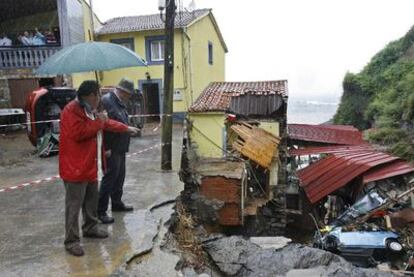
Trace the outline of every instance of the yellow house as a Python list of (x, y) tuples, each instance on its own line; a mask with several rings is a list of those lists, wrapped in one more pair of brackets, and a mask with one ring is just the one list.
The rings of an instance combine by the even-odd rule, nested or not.
[[(181, 118), (206, 86), (213, 81), (225, 81), (225, 54), (228, 50), (215, 19), (210, 9), (202, 9), (191, 12), (181, 12), (176, 15), (174, 39), (174, 102), (173, 107), (175, 115)], [(147, 61), (148, 66), (119, 69), (101, 73), (101, 79), (102, 85), (116, 85), (123, 76), (135, 81), (136, 86), (141, 90), (147, 101), (147, 114), (157, 114), (162, 112), (164, 61), (164, 25), (159, 14), (149, 15), (113, 18), (109, 20), (96, 30), (98, 40), (120, 44), (132, 50)]]

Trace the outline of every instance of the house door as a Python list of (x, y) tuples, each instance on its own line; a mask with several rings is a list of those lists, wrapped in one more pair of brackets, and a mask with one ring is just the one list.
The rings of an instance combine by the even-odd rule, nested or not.
[(25, 104), (27, 95), (31, 92), (39, 88), (39, 84), (38, 79), (32, 78), (30, 79), (9, 79), (8, 81), (10, 93), (11, 103), (11, 107), (14, 108), (25, 108)]
[[(142, 86), (142, 91), (145, 99), (146, 105), (146, 114), (154, 114), (159, 115), (161, 111), (160, 107), (160, 103), (159, 84), (157, 83), (143, 83)], [(148, 117), (146, 122), (150, 122), (159, 121), (159, 116), (155, 116), (153, 117)]]

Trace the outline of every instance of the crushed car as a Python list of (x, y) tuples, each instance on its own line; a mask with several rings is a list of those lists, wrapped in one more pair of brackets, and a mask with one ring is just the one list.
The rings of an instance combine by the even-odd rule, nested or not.
[(314, 247), (320, 248), (340, 255), (357, 266), (366, 267), (373, 267), (385, 262), (392, 268), (408, 270), (412, 264), (413, 250), (413, 225), (408, 225), (414, 221), (414, 209), (408, 208), (414, 188), (411, 188), (403, 192), (392, 197), (387, 197), (381, 193), (374, 190), (370, 191), (355, 203), (328, 225), (321, 229), (318, 228), (314, 238)]
[(355, 231), (349, 231), (341, 227), (335, 227), (323, 236), (318, 236), (315, 243), (317, 247), (340, 255), (357, 266), (366, 267), (375, 266), (383, 262), (396, 261), (400, 260), (404, 253), (403, 245), (399, 242), (400, 236), (396, 232), (376, 229), (363, 226)]
[(59, 122), (60, 114), (64, 107), (68, 103), (76, 97), (76, 93), (75, 89), (67, 87), (51, 87), (47, 88), (41, 88), (28, 94), (25, 107), (27, 124), (27, 132), (30, 142), (37, 148), (37, 152), (40, 157), (46, 157), (58, 152), (58, 147), (60, 127)]

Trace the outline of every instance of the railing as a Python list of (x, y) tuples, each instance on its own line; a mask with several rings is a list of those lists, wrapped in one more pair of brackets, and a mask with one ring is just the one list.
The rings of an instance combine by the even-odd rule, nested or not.
[(47, 47), (41, 46), (43, 47), (7, 48), (0, 48), (0, 69), (26, 68), (34, 68), (39, 66), (49, 57), (58, 51), (61, 47)]

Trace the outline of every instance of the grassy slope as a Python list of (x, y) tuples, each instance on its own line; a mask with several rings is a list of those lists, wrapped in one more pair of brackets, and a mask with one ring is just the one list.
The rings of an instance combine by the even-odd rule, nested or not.
[(363, 130), (375, 127), (375, 131), (369, 132), (369, 138), (372, 142), (388, 146), (391, 152), (414, 162), (414, 149), (413, 145), (414, 127), (413, 121), (414, 117), (414, 27), (402, 38), (388, 44), (385, 48), (375, 55), (367, 66), (359, 74), (347, 73), (343, 82), (344, 90), (338, 110), (334, 117), (334, 122), (338, 124), (351, 124)]

